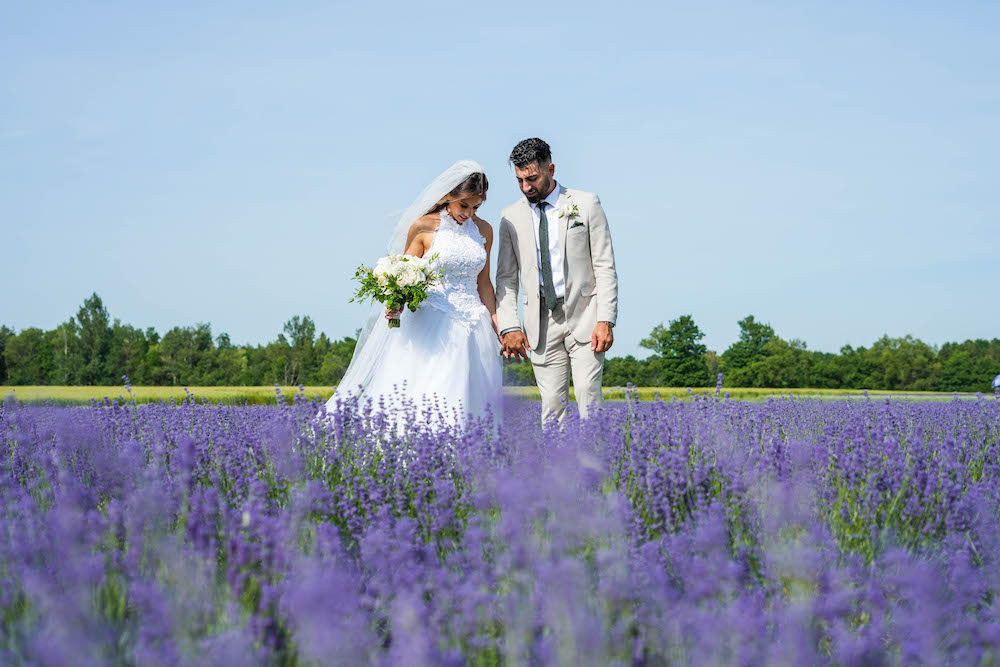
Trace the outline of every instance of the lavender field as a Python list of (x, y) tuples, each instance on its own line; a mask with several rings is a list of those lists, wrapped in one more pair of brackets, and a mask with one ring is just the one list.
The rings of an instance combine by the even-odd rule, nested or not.
[(87, 407), (0, 407), (0, 664), (563, 665), (757, 664), (1000, 664), (1000, 401), (990, 398), (935, 403), (861, 399), (833, 402), (785, 399), (750, 403), (703, 395), (692, 401), (627, 401), (610, 405), (588, 423), (569, 417), (562, 430), (538, 428), (539, 404), (511, 402), (499, 427), (480, 422), (462, 431), (446, 426), (429, 406), (411, 407), (412, 429), (404, 436), (365, 406), (344, 404), (324, 422), (315, 418), (321, 404), (299, 397), (289, 406), (217, 406), (189, 400), (176, 404), (103, 403)]

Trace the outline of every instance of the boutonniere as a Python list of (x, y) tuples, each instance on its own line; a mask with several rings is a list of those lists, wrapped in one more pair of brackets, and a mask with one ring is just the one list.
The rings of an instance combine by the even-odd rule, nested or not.
[(576, 217), (579, 217), (580, 213), (577, 204), (566, 204), (561, 209), (558, 217), (561, 218), (565, 217), (570, 220)]

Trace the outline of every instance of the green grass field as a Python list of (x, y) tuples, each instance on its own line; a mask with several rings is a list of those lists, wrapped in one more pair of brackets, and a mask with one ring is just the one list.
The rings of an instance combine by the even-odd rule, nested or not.
[[(113, 400), (122, 397), (131, 401), (131, 396), (120, 386), (0, 386), (0, 401), (12, 396), (20, 403), (32, 406), (47, 403), (62, 405), (87, 405), (92, 399), (100, 402), (106, 397)], [(274, 386), (213, 386), (209, 387), (189, 387), (188, 391), (199, 401), (205, 400), (214, 403), (276, 404), (276, 395)], [(862, 398), (864, 390), (724, 388), (722, 393), (729, 393), (731, 398), (742, 400), (764, 400), (769, 397), (790, 396), (829, 399)], [(134, 399), (139, 403), (175, 400), (179, 402), (186, 397), (184, 388), (175, 386), (132, 387)], [(889, 397), (917, 400), (951, 400), (956, 394), (941, 392), (913, 392), (869, 391), (868, 395), (873, 399)], [(691, 397), (686, 388), (665, 388), (645, 387), (637, 389), (640, 400), (651, 400), (658, 395), (662, 400), (670, 400), (675, 397), (682, 400)], [(537, 387), (506, 387), (505, 392), (508, 396), (530, 400), (539, 400)], [(334, 389), (328, 386), (305, 387), (305, 394), (309, 399), (317, 396), (328, 400)], [(604, 387), (605, 398), (609, 400), (624, 400), (625, 389), (618, 387)], [(298, 392), (298, 387), (281, 387), (282, 393), (287, 400)], [(692, 394), (715, 393), (713, 387), (692, 389)], [(975, 398), (976, 394), (958, 394), (963, 399)]]
[[(133, 395), (137, 403), (144, 403), (173, 400), (180, 402), (186, 395), (184, 386), (132, 386), (132, 396), (121, 386), (0, 386), (0, 396), (6, 398), (12, 395), (23, 404), (36, 404), (49, 403), (65, 405), (87, 405), (91, 399), (101, 402), (105, 397), (113, 400), (122, 397), (131, 400)], [(187, 387), (188, 391), (200, 402), (204, 399), (214, 403), (276, 404), (275, 386), (212, 386), (207, 387)], [(333, 393), (332, 387), (306, 387), (306, 396), (311, 398), (317, 395), (327, 398)], [(282, 394), (289, 400), (298, 391), (298, 387), (281, 387)]]

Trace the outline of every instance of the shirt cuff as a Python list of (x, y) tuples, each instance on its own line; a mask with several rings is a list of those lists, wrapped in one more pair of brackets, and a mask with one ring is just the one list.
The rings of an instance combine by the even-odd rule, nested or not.
[(500, 333), (501, 337), (507, 333), (513, 331), (519, 331), (522, 329), (519, 327), (512, 327), (504, 329)]

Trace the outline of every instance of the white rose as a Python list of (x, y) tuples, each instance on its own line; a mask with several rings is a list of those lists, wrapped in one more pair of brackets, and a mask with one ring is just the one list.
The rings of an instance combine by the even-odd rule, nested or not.
[(426, 281), (426, 277), (423, 271), (416, 267), (411, 267), (405, 271), (403, 276), (404, 282), (403, 284), (407, 286), (411, 286), (420, 284)]

